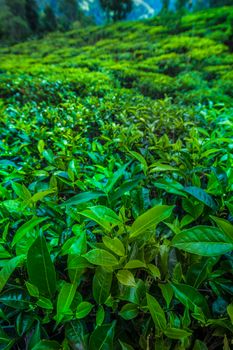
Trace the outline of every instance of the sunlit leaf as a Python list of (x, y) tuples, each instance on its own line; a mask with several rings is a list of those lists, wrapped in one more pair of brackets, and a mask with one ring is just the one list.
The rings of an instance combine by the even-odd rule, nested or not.
[(146, 212), (137, 218), (133, 224), (130, 231), (130, 238), (134, 238), (145, 232), (150, 229), (154, 228), (157, 224), (166, 219), (170, 216), (174, 207), (172, 206), (160, 205), (150, 209)]
[(15, 234), (12, 242), (12, 246), (13, 246), (18, 242), (27, 234), (31, 232), (34, 228), (35, 227), (46, 220), (48, 218), (41, 218), (33, 217), (32, 219), (25, 223), (17, 230)]
[(113, 266), (118, 264), (118, 260), (116, 259), (114, 255), (103, 249), (95, 249), (91, 250), (87, 253), (82, 256), (89, 261), (91, 263), (95, 265), (106, 266)]
[(174, 237), (172, 241), (172, 245), (177, 248), (186, 251), (190, 253), (196, 254), (204, 256), (216, 256), (221, 255), (230, 251), (233, 250), (233, 243), (225, 233), (214, 227), (206, 226), (197, 226), (190, 229), (183, 231)]

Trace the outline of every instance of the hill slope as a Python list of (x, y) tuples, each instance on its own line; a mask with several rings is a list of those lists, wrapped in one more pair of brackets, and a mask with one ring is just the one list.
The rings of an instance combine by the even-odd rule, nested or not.
[(230, 29), (227, 18), (231, 15), (232, 9), (228, 7), (199, 13), (184, 17), (180, 23), (162, 25), (157, 18), (141, 22), (128, 22), (102, 27), (94, 27), (77, 30), (63, 34), (52, 34), (44, 39), (21, 44), (0, 51), (1, 69), (16, 73), (18, 71), (40, 78), (42, 72), (46, 72), (47, 79), (59, 79), (74, 84), (80, 80), (80, 85), (84, 84), (84, 89), (89, 88), (85, 76), (102, 84), (102, 89), (111, 89), (116, 86), (116, 81), (123, 87), (129, 89), (133, 88), (145, 95), (154, 98), (161, 98), (166, 95), (190, 104), (207, 101), (207, 99), (214, 101), (230, 102), (232, 97), (232, 77), (231, 77), (233, 57), (224, 41), (227, 43)]

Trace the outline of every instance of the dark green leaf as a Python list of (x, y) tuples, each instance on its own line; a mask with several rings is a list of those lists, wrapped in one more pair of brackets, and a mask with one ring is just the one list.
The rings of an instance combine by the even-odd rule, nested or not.
[(151, 315), (154, 322), (155, 326), (161, 330), (165, 330), (166, 326), (166, 319), (165, 314), (162, 308), (156, 299), (152, 296), (148, 294), (147, 295), (147, 304)]
[(113, 350), (113, 342), (115, 330), (115, 322), (116, 324), (115, 320), (112, 324), (108, 324), (97, 327), (91, 335), (89, 345), (89, 350)]
[(146, 174), (147, 170), (148, 170), (148, 166), (146, 161), (144, 157), (140, 154), (139, 153), (134, 151), (130, 151), (129, 153), (140, 162), (144, 173)]
[(194, 288), (190, 286), (183, 284), (173, 284), (175, 283), (171, 284), (171, 285), (174, 291), (175, 297), (184, 305), (192, 311), (195, 312), (196, 308), (200, 308), (205, 314), (207, 317), (209, 314), (209, 308), (206, 300), (204, 296)]
[(31, 283), (35, 285), (39, 289), (40, 293), (45, 294), (51, 296), (55, 293), (56, 289), (56, 272), (49, 253), (45, 239), (43, 236), (39, 236), (32, 245), (29, 249), (27, 256), (27, 267), (28, 273)]
[(93, 280), (92, 286), (93, 294), (95, 300), (97, 304), (104, 304), (107, 299), (109, 296), (112, 283), (112, 273), (105, 269), (99, 266), (96, 270)]
[(139, 311), (137, 305), (131, 303), (127, 303), (129, 304), (124, 305), (121, 309), (119, 313), (120, 316), (126, 320), (130, 320), (136, 317), (137, 317)]
[(25, 256), (23, 255), (19, 255), (21, 256), (18, 256), (9, 260), (1, 270), (0, 273), (0, 292), (2, 291), (4, 287), (11, 275), (18, 266), (25, 260)]
[(233, 325), (233, 303), (232, 303), (228, 305), (227, 308), (227, 312), (229, 316), (232, 323)]
[(211, 258), (204, 258), (198, 263), (191, 265), (187, 272), (186, 276), (186, 280), (187, 284), (191, 285), (195, 288), (199, 288), (200, 285), (207, 279), (211, 272), (213, 265), (218, 262), (218, 257), (213, 257)]
[(83, 301), (85, 302), (82, 302), (78, 305), (76, 313), (76, 318), (79, 319), (85, 318), (91, 311), (93, 307), (93, 305), (91, 303), (87, 302)]
[(28, 309), (30, 306), (30, 302), (28, 297), (23, 290), (14, 290), (10, 290), (5, 292), (1, 294), (0, 299), (0, 303), (1, 303), (15, 309), (19, 310)]
[(128, 344), (126, 344), (126, 343), (119, 340), (119, 342), (121, 346), (121, 350), (134, 350), (132, 346)]
[(123, 166), (118, 169), (108, 181), (108, 182), (105, 188), (105, 192), (108, 193), (112, 190), (114, 186), (122, 176), (123, 176), (128, 165), (129, 164), (127, 164)]
[[(9, 343), (11, 339), (3, 330), (0, 326), (0, 344), (2, 347), (4, 343), (5, 346), (5, 344), (9, 344)], [(5, 348), (6, 347), (2, 348), (5, 349)]]
[(13, 239), (12, 246), (13, 246), (21, 240), (25, 235), (29, 233), (30, 234), (34, 227), (38, 225), (40, 223), (46, 220), (48, 218), (41, 218), (33, 217), (31, 220), (23, 224), (16, 232)]
[(31, 199), (31, 195), (30, 191), (26, 188), (26, 186), (20, 184), (15, 182), (13, 182), (12, 185), (12, 187), (17, 196), (21, 198), (21, 199), (26, 201)]
[(61, 349), (59, 343), (58, 343), (55, 341), (43, 340), (41, 341), (32, 348), (32, 350), (59, 350)]
[(83, 324), (78, 320), (74, 320), (76, 321), (71, 321), (66, 323), (65, 332), (66, 330), (66, 338), (67, 338), (69, 342), (74, 348), (75, 349), (87, 349), (88, 347), (86, 343), (85, 332)]
[(132, 287), (122, 286), (121, 293), (119, 296), (120, 299), (125, 301), (130, 302), (134, 304), (141, 305), (142, 301), (145, 299), (146, 293), (146, 283), (139, 279), (136, 284), (135, 287)]
[(75, 196), (74, 196), (65, 202), (61, 204), (63, 205), (61, 206), (77, 206), (83, 203), (89, 202), (95, 199), (97, 199), (106, 195), (104, 193), (96, 192), (84, 192), (79, 194)]
[(51, 300), (47, 298), (41, 296), (37, 302), (37, 305), (42, 308), (46, 309), (51, 310), (53, 309), (53, 305)]
[(232, 243), (233, 243), (233, 225), (228, 221), (221, 218), (216, 218), (218, 217), (211, 216), (211, 217), (217, 224), (219, 228), (219, 229), (223, 230), (223, 231)]
[(2, 259), (11, 258), (11, 254), (1, 245), (0, 246), (0, 259)]
[(173, 290), (169, 283), (165, 284), (159, 284), (159, 289), (160, 287), (163, 296), (166, 302), (167, 306), (167, 308), (169, 308), (173, 295)]
[(96, 313), (96, 324), (97, 326), (101, 326), (104, 321), (105, 317), (105, 313), (104, 309), (102, 305), (99, 305), (98, 309)]
[(39, 297), (39, 291), (37, 287), (26, 281), (25, 284), (30, 295), (34, 297)]
[(18, 316), (16, 320), (16, 327), (18, 335), (22, 337), (28, 330), (30, 330), (35, 320), (32, 314), (28, 314), (23, 312), (21, 312)]
[(208, 349), (205, 343), (199, 340), (196, 340), (194, 345), (193, 350), (208, 350)]
[(216, 204), (212, 197), (208, 194), (202, 189), (198, 187), (192, 186), (188, 187), (185, 187), (183, 190), (187, 193), (191, 195), (198, 200), (203, 203), (207, 206), (214, 210), (216, 210), (217, 205)]
[(140, 180), (136, 179), (138, 180), (129, 180), (124, 182), (119, 188), (120, 189), (115, 190), (111, 196), (110, 195), (110, 200), (113, 201), (117, 200), (118, 199), (122, 196), (128, 192), (129, 192), (137, 187), (140, 181)]

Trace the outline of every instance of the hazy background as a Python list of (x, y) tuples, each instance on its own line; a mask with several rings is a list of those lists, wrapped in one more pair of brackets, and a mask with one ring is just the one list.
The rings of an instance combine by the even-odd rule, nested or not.
[(161, 13), (170, 15), (169, 20), (175, 18), (174, 13), (178, 17), (186, 12), (195, 11), (206, 8), (215, 7), (233, 4), (233, 0), (138, 0), (79, 0), (41, 0), (0, 0), (0, 41), (21, 41), (34, 36), (41, 36), (48, 32), (57, 31), (65, 31), (70, 30), (76, 22), (76, 26), (99, 25), (108, 22), (123, 20), (135, 20), (149, 18)]

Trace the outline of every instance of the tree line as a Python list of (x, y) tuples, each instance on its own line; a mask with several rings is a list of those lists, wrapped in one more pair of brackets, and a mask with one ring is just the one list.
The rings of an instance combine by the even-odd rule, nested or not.
[[(57, 30), (66, 31), (72, 28), (74, 22), (78, 21), (83, 26), (91, 23), (94, 24), (94, 20), (84, 15), (79, 5), (79, 1), (75, 0), (57, 0), (57, 9), (55, 12), (48, 2), (43, 9), (40, 9), (36, 0), (0, 0), (0, 39), (11, 41), (20, 41), (32, 36), (39, 36)], [(99, 0), (107, 22), (113, 22), (125, 19), (132, 10), (134, 5), (134, 0)], [(233, 0), (175, 0), (175, 12), (181, 12), (190, 9), (190, 10), (201, 9), (205, 7), (213, 7), (233, 4)], [(162, 0), (162, 14), (169, 13), (171, 2), (170, 0)]]
[(65, 31), (71, 29), (74, 22), (79, 21), (83, 24), (89, 24), (93, 21), (83, 14), (76, 0), (57, 0), (57, 9), (56, 13), (52, 7), (48, 2), (43, 9), (40, 9), (36, 0), (0, 0), (0, 39), (6, 40), (17, 41), (23, 40), (30, 36), (37, 36), (46, 33), (58, 30)]

